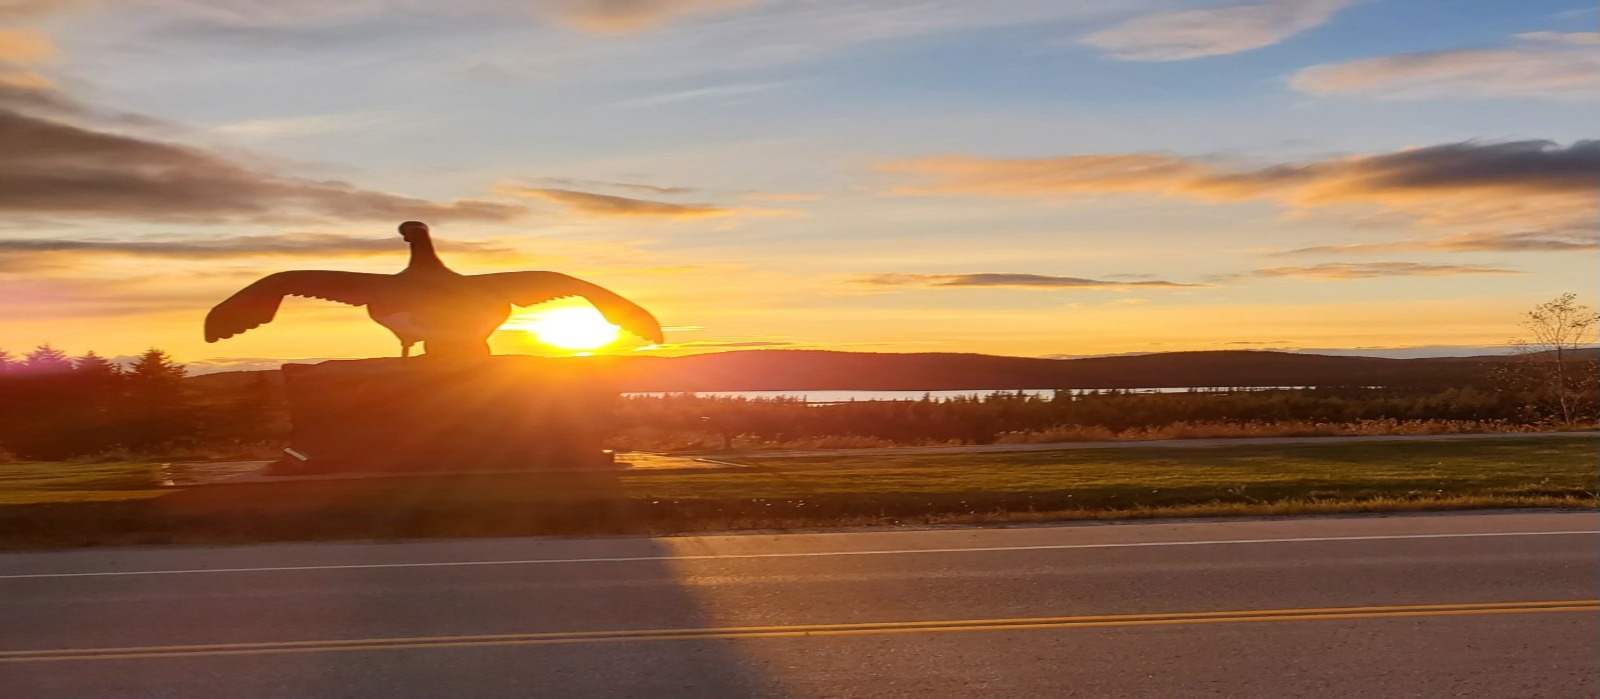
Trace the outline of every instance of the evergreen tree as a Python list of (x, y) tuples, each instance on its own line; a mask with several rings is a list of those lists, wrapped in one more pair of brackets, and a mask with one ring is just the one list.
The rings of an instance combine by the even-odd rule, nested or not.
[(0, 375), (8, 373), (17, 368), (18, 368), (16, 359), (6, 350), (0, 348)]
[(136, 380), (150, 382), (154, 384), (169, 383), (174, 383), (186, 376), (186, 367), (171, 360), (170, 356), (163, 351), (152, 347), (140, 355), (129, 367), (128, 375)]
[(71, 371), (73, 367), (72, 362), (64, 352), (48, 344), (45, 344), (26, 354), (22, 363), (23, 371), (36, 374), (63, 373)]
[(120, 439), (118, 423), (122, 417), (118, 409), (123, 405), (122, 394), (123, 375), (121, 367), (90, 350), (74, 360), (69, 389), (74, 401), (75, 426), (79, 434), (74, 445), (85, 451), (102, 451), (112, 448)]
[(117, 378), (123, 373), (120, 366), (108, 360), (91, 350), (79, 357), (72, 360), (73, 371), (84, 378), (94, 380), (107, 380)]
[(176, 443), (193, 436), (195, 420), (183, 390), (182, 381), (186, 374), (186, 367), (175, 362), (162, 350), (151, 348), (139, 356), (124, 373), (126, 390), (122, 424), (126, 432), (121, 441), (127, 446), (138, 451), (148, 451)]

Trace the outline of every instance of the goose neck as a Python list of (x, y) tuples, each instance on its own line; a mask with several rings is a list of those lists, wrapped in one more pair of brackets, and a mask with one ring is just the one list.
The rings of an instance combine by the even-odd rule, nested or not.
[(438, 256), (430, 238), (418, 236), (409, 241), (411, 254), (408, 269), (432, 268), (443, 269), (444, 265)]

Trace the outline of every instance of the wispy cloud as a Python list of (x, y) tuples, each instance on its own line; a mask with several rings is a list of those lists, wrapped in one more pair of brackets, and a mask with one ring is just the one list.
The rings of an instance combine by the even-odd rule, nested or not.
[(7, 299), (7, 319), (113, 318), (202, 308), (215, 301), (216, 292), (196, 285), (177, 286), (171, 283), (171, 274), (162, 279), (147, 277), (125, 277), (113, 279), (78, 278), (0, 278), (0, 295)]
[(742, 198), (753, 201), (782, 202), (807, 202), (820, 200), (822, 196), (814, 193), (794, 192), (750, 192), (744, 194)]
[(1494, 49), (1469, 49), (1402, 54), (1308, 67), (1295, 74), (1289, 82), (1294, 89), (1314, 95), (1348, 95), (1387, 99), (1465, 98), (1507, 98), (1600, 99), (1600, 54), (1595, 45), (1600, 42), (1600, 32), (1564, 33), (1540, 32), (1516, 35), (1520, 44)]
[(1507, 231), (1592, 229), (1596, 220), (1596, 187), (1600, 185), (1600, 141), (1580, 141), (1564, 146), (1547, 141), (1481, 142), (1469, 141), (1376, 154), (1272, 165), (1231, 167), (1204, 160), (1149, 153), (1079, 155), (1022, 159), (940, 156), (887, 163), (881, 169), (914, 176), (922, 181), (895, 189), (902, 194), (1059, 197), (1105, 194), (1142, 194), (1216, 202), (1267, 200), (1298, 210), (1348, 206), (1374, 208), (1430, 225), (1500, 227)]
[[(352, 24), (373, 18), (402, 13), (427, 16), (488, 15), (550, 21), (584, 32), (596, 34), (622, 34), (637, 33), (696, 17), (722, 14), (761, 4), (761, 0), (461, 0), (447, 4), (415, 0), (275, 0), (269, 3), (258, 0), (139, 0), (136, 4), (145, 12), (158, 13), (193, 25), (240, 30), (280, 30)], [(42, 14), (53, 6), (65, 6), (70, 0), (5, 0), (7, 5), (35, 6), (31, 14)], [(5, 5), (0, 5), (0, 18), (6, 17)]]
[(1429, 264), (1397, 261), (1382, 261), (1357, 263), (1328, 263), (1310, 266), (1291, 266), (1264, 268), (1240, 274), (1220, 275), (1212, 278), (1219, 282), (1234, 282), (1254, 278), (1288, 278), (1322, 280), (1354, 280), (1390, 277), (1480, 275), (1513, 275), (1522, 273), (1515, 270), (1474, 265)]
[(680, 204), (564, 189), (513, 187), (503, 187), (496, 191), (504, 194), (545, 199), (565, 206), (582, 213), (600, 216), (640, 216), (697, 218), (733, 215), (737, 210), (708, 204)]
[(552, 14), (568, 24), (585, 31), (603, 34), (633, 33), (650, 29), (675, 21), (701, 15), (721, 14), (742, 9), (758, 4), (760, 0), (543, 0), (535, 3), (535, 7)]
[(681, 186), (658, 185), (647, 183), (580, 179), (560, 177), (540, 177), (532, 179), (542, 184), (564, 189), (570, 189), (578, 187), (589, 188), (609, 188), (643, 192), (655, 194), (683, 194), (695, 192), (697, 188)]
[(563, 189), (521, 187), (510, 186), (497, 189), (499, 193), (515, 196), (538, 198), (561, 204), (576, 212), (596, 216), (686, 218), (702, 218), (736, 216), (793, 215), (792, 211), (773, 209), (727, 207), (703, 203), (682, 204)]
[(1158, 280), (1136, 281), (1104, 280), (1076, 277), (1010, 273), (970, 273), (966, 274), (878, 274), (855, 279), (856, 283), (879, 286), (972, 287), (1041, 289), (1104, 289), (1108, 290), (1162, 288), (1190, 288), (1206, 286), (1201, 284), (1189, 284)]
[(639, 108), (692, 100), (737, 96), (744, 95), (770, 90), (784, 83), (746, 83), (705, 87), (652, 95), (615, 102), (612, 106), (626, 108)]
[(1116, 59), (1134, 61), (1174, 61), (1243, 52), (1275, 44), (1295, 35), (1326, 23), (1336, 12), (1349, 4), (1349, 0), (1272, 0), (1268, 2), (1217, 8), (1157, 13), (1136, 17), (1084, 37), (1081, 42), (1100, 49)]
[(1273, 253), (1277, 255), (1383, 253), (1401, 251), (1484, 252), (1587, 252), (1600, 251), (1600, 237), (1592, 230), (1567, 233), (1551, 232), (1469, 232), (1427, 239), (1409, 239), (1386, 242), (1306, 247)]
[(372, 125), (377, 119), (374, 115), (354, 113), (350, 114), (329, 114), (248, 120), (222, 124), (212, 128), (218, 133), (249, 138), (276, 138), (310, 136)]

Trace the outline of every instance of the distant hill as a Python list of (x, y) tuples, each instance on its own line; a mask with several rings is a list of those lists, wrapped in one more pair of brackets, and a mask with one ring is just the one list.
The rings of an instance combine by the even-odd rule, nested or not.
[[(889, 354), (803, 350), (747, 350), (679, 357), (605, 356), (578, 358), (520, 358), (513, 360), (545, 364), (558, 371), (591, 371), (614, 379), (624, 391), (647, 392), (771, 390), (980, 390), (995, 389), (1314, 386), (1373, 386), (1437, 388), (1486, 384), (1491, 367), (1506, 360), (1504, 356), (1404, 359), (1318, 355), (1265, 351), (1184, 352), (1073, 359), (1050, 359), (950, 353)], [(194, 377), (191, 381), (222, 391), (264, 372), (226, 372)]]
[(1314, 386), (1443, 386), (1481, 382), (1496, 358), (1396, 359), (1312, 355), (1264, 351), (1185, 352), (1075, 359), (1049, 359), (949, 353), (888, 354), (792, 350), (752, 350), (671, 358), (651, 357), (591, 357), (630, 391), (841, 390), (965, 390), (969, 389)]

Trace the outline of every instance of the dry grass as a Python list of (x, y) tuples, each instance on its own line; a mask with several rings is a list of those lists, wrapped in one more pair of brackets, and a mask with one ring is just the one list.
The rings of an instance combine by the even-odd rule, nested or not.
[[(1311, 437), (1523, 433), (1527, 432), (1593, 430), (1595, 425), (1541, 425), (1495, 420), (1404, 420), (1384, 419), (1347, 422), (1277, 421), (1269, 422), (1182, 422), (1121, 430), (1091, 425), (1060, 426), (1041, 430), (1004, 432), (997, 435), (994, 444), (1025, 444), (1260, 437)], [(609, 446), (622, 450), (699, 453), (831, 449), (877, 448), (901, 446), (960, 446), (968, 442), (928, 440), (901, 442), (876, 437), (841, 435), (782, 440), (770, 440), (747, 434), (734, 435), (726, 446), (721, 436), (707, 431), (670, 431), (655, 429), (634, 429), (610, 439)]]
[[(1072, 509), (951, 513), (901, 517), (887, 516), (864, 516), (840, 518), (827, 523), (827, 527), (890, 527), (1034, 523), (1152, 519), (1293, 516), (1345, 514), (1459, 511), (1502, 509), (1593, 510), (1600, 506), (1600, 500), (1592, 495), (1534, 496), (1496, 495), (1407, 498), (1401, 497), (1377, 497), (1365, 499), (1298, 499), (1273, 502), (1216, 502), (1118, 509)], [(816, 521), (800, 518), (753, 518), (723, 521), (705, 520), (700, 531), (789, 530), (818, 527)], [(658, 533), (684, 533), (675, 529)]]
[(171, 489), (154, 488), (151, 464), (0, 464), (0, 549), (160, 543), (212, 544), (296, 540), (383, 539), (536, 535), (659, 534), (746, 529), (1052, 521), (1082, 519), (1262, 515), (1507, 507), (1595, 508), (1597, 439), (1590, 436), (1461, 441), (1367, 442), (1306, 445), (1096, 449), (1028, 452), (754, 459), (758, 470), (699, 473), (546, 473), (415, 477), (366, 480), (281, 482)]
[(1203, 422), (1181, 422), (1168, 425), (1117, 431), (1102, 427), (1084, 426), (1055, 427), (1047, 430), (1003, 433), (996, 443), (1011, 444), (1095, 441), (1126, 441), (1209, 438), (1422, 435), (1535, 432), (1545, 428), (1539, 426), (1498, 421), (1436, 420), (1394, 420), (1390, 419), (1349, 422), (1323, 422), (1289, 421), (1233, 423)]

